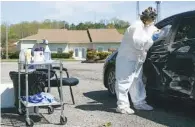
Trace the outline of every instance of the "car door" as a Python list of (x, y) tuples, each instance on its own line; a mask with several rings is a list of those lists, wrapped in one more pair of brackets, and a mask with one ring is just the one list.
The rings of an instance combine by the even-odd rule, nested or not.
[(163, 72), (162, 72), (164, 67), (165, 67), (168, 57), (169, 54), (168, 47), (170, 44), (170, 38), (176, 25), (174, 24), (177, 24), (173, 22), (176, 20), (172, 19), (170, 20), (169, 20), (162, 22), (163, 25), (160, 24), (160, 27), (157, 26), (158, 28), (162, 30), (166, 30), (166, 32), (163, 36), (163, 38), (160, 38), (156, 41), (155, 41), (153, 45), (148, 52), (147, 58), (144, 64), (144, 74), (147, 78), (147, 87), (151, 87), (150, 88), (162, 91), (164, 91), (164, 86), (165, 88), (164, 81)]
[(182, 17), (177, 28), (175, 32), (176, 33), (172, 35), (169, 46), (168, 45), (168, 50), (170, 53), (167, 60), (164, 71), (167, 76), (167, 80), (166, 87), (170, 93), (178, 95), (180, 94), (183, 95), (191, 95), (192, 93), (194, 83), (195, 79), (194, 72), (195, 49), (195, 16), (193, 17)]

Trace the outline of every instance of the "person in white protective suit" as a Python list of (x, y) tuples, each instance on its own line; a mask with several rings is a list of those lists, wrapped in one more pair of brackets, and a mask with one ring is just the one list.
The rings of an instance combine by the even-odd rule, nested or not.
[(130, 108), (128, 93), (130, 93), (131, 99), (133, 103), (135, 109), (140, 110), (154, 110), (152, 109), (154, 108), (147, 104), (145, 100), (146, 96), (145, 86), (142, 81), (142, 66), (146, 58), (147, 52), (149, 49), (153, 44), (152, 36), (158, 29), (154, 26), (154, 22), (157, 15), (156, 10), (151, 7), (150, 7), (143, 11), (141, 16), (140, 14), (140, 20), (135, 22), (129, 27), (127, 29), (125, 33), (120, 46), (118, 50), (118, 54), (116, 60), (116, 86), (115, 86), (117, 98), (117, 107), (116, 111), (120, 113), (130, 114), (134, 114), (134, 110)]

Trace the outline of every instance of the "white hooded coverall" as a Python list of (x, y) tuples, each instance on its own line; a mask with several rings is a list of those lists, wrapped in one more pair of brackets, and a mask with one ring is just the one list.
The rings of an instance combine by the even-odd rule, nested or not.
[(153, 43), (152, 36), (154, 31), (158, 30), (157, 29), (154, 25), (147, 26), (145, 27), (143, 23), (141, 21), (137, 21), (129, 27), (127, 28), (120, 46), (118, 50), (118, 54), (116, 60), (116, 85), (115, 90), (116, 88), (117, 101), (118, 99), (117, 104), (119, 108), (129, 108), (129, 105), (128, 92), (130, 93), (131, 99), (134, 105), (145, 104), (146, 102), (145, 103), (146, 94), (145, 87), (142, 81), (142, 66), (145, 60), (147, 53), (147, 52), (152, 45)]

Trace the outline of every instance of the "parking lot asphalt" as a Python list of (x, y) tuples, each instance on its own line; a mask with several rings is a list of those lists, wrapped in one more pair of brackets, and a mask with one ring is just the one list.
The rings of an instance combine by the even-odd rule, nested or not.
[[(116, 105), (116, 101), (115, 97), (111, 97), (106, 90), (103, 85), (102, 77), (103, 68), (103, 64), (100, 63), (96, 64), (91, 64), (76, 62), (63, 62), (64, 67), (68, 68), (70, 75), (77, 78), (81, 81), (78, 86), (73, 87), (73, 91), (75, 98), (76, 105), (72, 105), (69, 88), (67, 87), (63, 87), (64, 98), (66, 103), (64, 111), (64, 115), (68, 118), (68, 123), (64, 126), (69, 127), (100, 127), (109, 122), (111, 123), (111, 127), (175, 127), (195, 127), (195, 108), (190, 104), (182, 100), (160, 98), (150, 101), (150, 105), (154, 106), (154, 111), (138, 111), (133, 115), (119, 114), (115, 112)], [(60, 108), (55, 109), (54, 113), (49, 115), (47, 112), (47, 109), (42, 109), (41, 107), (40, 112), (43, 117), (34, 116), (30, 117), (35, 121), (35, 127), (50, 127), (59, 126), (60, 118)], [(1, 126), (25, 126), (25, 116), (20, 116), (11, 111), (2, 111), (1, 116)], [(17, 63), (13, 62), (2, 62), (1, 65), (1, 82), (6, 83), (11, 82), (9, 75), (9, 71), (17, 71)], [(51, 89), (52, 94), (58, 97), (58, 93), (56, 87)]]

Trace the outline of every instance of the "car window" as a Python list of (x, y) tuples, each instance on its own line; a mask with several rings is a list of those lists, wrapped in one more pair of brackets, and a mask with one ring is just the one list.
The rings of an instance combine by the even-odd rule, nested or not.
[(176, 42), (186, 40), (195, 38), (195, 33), (194, 35), (195, 31), (195, 22), (194, 24), (195, 20), (195, 17), (191, 17), (189, 18), (185, 18), (181, 21), (176, 34), (175, 37), (174, 42)]
[(167, 37), (169, 35), (171, 27), (173, 26), (169, 24), (169, 25), (164, 26), (166, 27), (161, 28), (160, 33), (160, 37)]
[(166, 39), (168, 36), (172, 27), (172, 25), (170, 24), (167, 25), (161, 28), (159, 33), (158, 34), (158, 38), (155, 42), (162, 40), (166, 40)]

